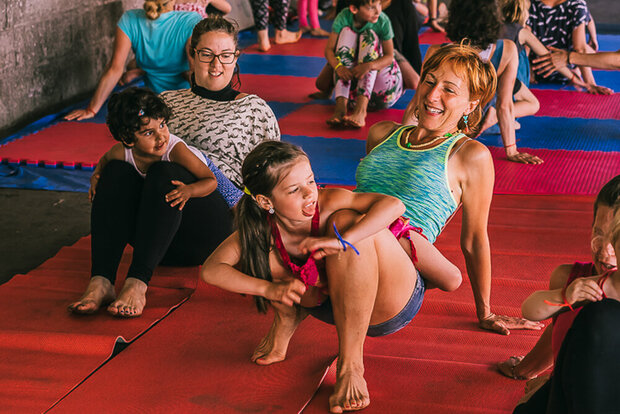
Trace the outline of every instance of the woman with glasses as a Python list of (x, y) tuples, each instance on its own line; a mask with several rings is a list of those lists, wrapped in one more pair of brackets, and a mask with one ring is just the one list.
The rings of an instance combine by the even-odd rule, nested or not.
[(84, 109), (76, 109), (64, 117), (68, 120), (79, 120), (91, 118), (95, 116), (123, 75), (129, 52), (134, 51), (137, 67), (144, 71), (146, 86), (157, 93), (167, 90), (186, 88), (190, 85), (187, 80), (189, 68), (187, 50), (190, 35), (194, 26), (201, 20), (201, 16), (196, 12), (173, 11), (175, 0), (146, 0), (143, 9), (127, 10), (117, 23), (113, 55), (88, 106)]
[(202, 20), (194, 29), (190, 44), (190, 56), (194, 70), (191, 81), (191, 89), (185, 89), (165, 92), (160, 95), (173, 110), (173, 114), (169, 122), (170, 131), (190, 145), (201, 149), (213, 162), (237, 187), (242, 188), (242, 182), (240, 174), (242, 161), (249, 152), (263, 140), (280, 140), (280, 132), (275, 115), (265, 101), (257, 96), (243, 93), (232, 87), (240, 85), (238, 61), (239, 54), (237, 42), (238, 31), (235, 25), (221, 17), (215, 16)]

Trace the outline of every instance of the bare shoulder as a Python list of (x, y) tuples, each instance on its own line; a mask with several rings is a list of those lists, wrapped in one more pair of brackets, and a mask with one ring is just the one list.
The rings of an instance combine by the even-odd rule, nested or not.
[(462, 145), (455, 156), (461, 162), (470, 166), (474, 165), (483, 166), (490, 164), (492, 165), (492, 157), (490, 151), (485, 145), (474, 139), (471, 139), (463, 144), (462, 141), (457, 143), (454, 148), (458, 148)]
[(554, 269), (550, 276), (549, 287), (551, 289), (557, 289), (561, 288), (565, 286), (571, 272), (573, 265), (571, 264), (562, 264)]
[(125, 160), (125, 149), (124, 145), (120, 142), (119, 142), (115, 144), (114, 144), (106, 154), (108, 159), (111, 160)]
[(369, 128), (369, 131), (366, 144), (367, 154), (375, 147), (383, 141), (388, 133), (397, 127), (402, 125), (393, 121), (381, 121), (376, 123)]

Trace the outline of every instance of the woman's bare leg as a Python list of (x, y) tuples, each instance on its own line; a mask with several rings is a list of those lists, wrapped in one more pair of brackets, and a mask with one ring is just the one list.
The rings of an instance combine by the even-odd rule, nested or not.
[(252, 356), (251, 360), (259, 365), (268, 365), (285, 360), (289, 343), (295, 331), (299, 325), (307, 316), (308, 312), (299, 306), (295, 307), (291, 307), (278, 303), (272, 303), (275, 313), (274, 320), (268, 333), (261, 341)]
[[(364, 375), (363, 346), (369, 325), (385, 322), (400, 312), (409, 300), (416, 284), (415, 269), (409, 257), (389, 230), (386, 229), (355, 244), (361, 255), (357, 255), (351, 249), (326, 258), (326, 268), (335, 323), (339, 339), (339, 354), (337, 366), (337, 377), (334, 391), (329, 400), (331, 413), (340, 413), (346, 410), (360, 410), (369, 405), (370, 399)], [(339, 230), (343, 232), (361, 218), (357, 213), (350, 211), (341, 211), (331, 216)]]

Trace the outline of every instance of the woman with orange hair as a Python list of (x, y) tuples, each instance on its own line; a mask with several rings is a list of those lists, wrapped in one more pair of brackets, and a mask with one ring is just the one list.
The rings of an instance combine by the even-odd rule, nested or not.
[[(487, 224), (494, 183), (494, 168), (490, 151), (482, 144), (469, 137), (476, 135), (482, 116), (482, 109), (494, 95), (497, 83), (495, 71), (489, 62), (484, 62), (475, 49), (465, 45), (451, 44), (440, 48), (426, 60), (422, 68), (421, 82), (410, 105), (419, 122), (417, 126), (403, 125), (390, 121), (379, 122), (371, 127), (366, 145), (367, 155), (360, 163), (356, 173), (357, 191), (387, 194), (400, 199), (406, 206), (405, 216), (413, 225), (422, 229), (422, 233), (432, 244), (461, 204), (463, 208), (461, 244), (476, 303), (477, 316), (481, 327), (505, 334), (512, 328), (540, 329), (542, 325), (522, 319), (492, 314), (490, 303), (491, 277), (491, 258)], [(422, 276), (433, 270), (427, 266), (432, 263), (421, 260), (417, 265)]]

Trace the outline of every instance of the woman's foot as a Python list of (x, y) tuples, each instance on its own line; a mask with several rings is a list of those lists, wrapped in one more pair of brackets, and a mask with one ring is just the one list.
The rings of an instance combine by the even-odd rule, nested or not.
[(262, 52), (266, 52), (270, 50), (271, 46), (268, 31), (266, 30), (259, 30), (257, 33), (258, 49)]
[(143, 281), (131, 277), (127, 278), (123, 287), (116, 300), (109, 305), (107, 309), (108, 313), (114, 316), (125, 317), (136, 317), (141, 315), (146, 303), (146, 293), (148, 286)]
[(287, 307), (283, 305), (275, 305), (276, 313), (274, 320), (269, 332), (261, 341), (252, 356), (251, 360), (259, 365), (268, 365), (285, 360), (289, 343), (296, 329), (301, 322), (308, 314), (300, 308), (291, 307)]
[(309, 32), (311, 36), (318, 37), (329, 37), (330, 33), (327, 31), (326, 31), (320, 27), (316, 28), (312, 28)]
[(370, 404), (370, 400), (366, 382), (363, 376), (363, 368), (358, 370), (353, 369), (341, 370), (337, 373), (337, 378), (333, 394), (329, 397), (330, 413), (341, 413), (344, 411), (352, 411), (364, 409)]
[(517, 380), (524, 380), (531, 379), (524, 376), (521, 376), (518, 371), (518, 366), (522, 360), (523, 360), (524, 356), (512, 356), (505, 361), (504, 361), (497, 364), (497, 369), (498, 367), (499, 372), (508, 377)]
[(312, 30), (310, 26), (300, 26), (299, 28), (302, 33), (308, 33)]
[(110, 281), (106, 278), (101, 276), (95, 276), (91, 278), (86, 290), (80, 299), (68, 306), (68, 311), (78, 314), (90, 314), (94, 313), (102, 306), (104, 306), (111, 302), (115, 299), (115, 293), (114, 288)]
[(280, 44), (295, 43), (300, 39), (302, 35), (302, 31), (295, 32), (291, 32), (287, 30), (276, 30), (274, 40), (276, 44)]

